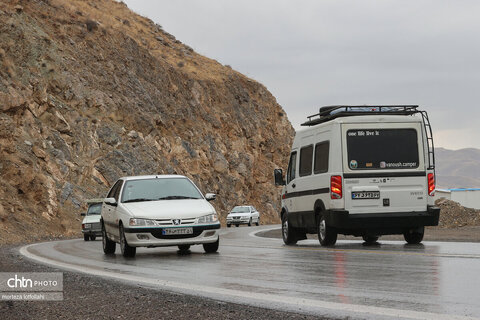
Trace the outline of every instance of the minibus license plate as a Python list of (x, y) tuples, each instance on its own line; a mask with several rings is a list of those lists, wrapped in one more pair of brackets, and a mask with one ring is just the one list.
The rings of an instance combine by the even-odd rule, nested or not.
[(189, 234), (193, 234), (193, 228), (189, 227), (187, 228), (173, 228), (163, 229), (162, 231), (162, 235), (180, 235)]
[(352, 192), (352, 199), (380, 199), (380, 192), (378, 191), (365, 191), (361, 192)]

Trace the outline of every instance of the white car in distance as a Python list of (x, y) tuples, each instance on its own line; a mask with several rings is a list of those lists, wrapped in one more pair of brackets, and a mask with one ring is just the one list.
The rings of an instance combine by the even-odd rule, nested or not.
[(241, 224), (246, 224), (250, 227), (254, 222), (258, 227), (260, 223), (260, 215), (258, 211), (252, 206), (235, 206), (227, 216), (227, 227), (231, 227), (231, 225), (235, 225), (237, 228)]
[(103, 250), (105, 254), (113, 254), (119, 242), (122, 255), (126, 257), (135, 257), (137, 247), (145, 247), (176, 246), (182, 251), (187, 251), (191, 245), (202, 244), (205, 252), (212, 253), (218, 251), (220, 225), (217, 214), (213, 206), (208, 201), (215, 200), (215, 194), (208, 193), (204, 196), (191, 180), (184, 176), (176, 175), (155, 175), (151, 176), (137, 176), (120, 178), (110, 190), (102, 205), (101, 218)]
[(86, 213), (82, 213), (81, 216), (84, 216), (82, 223), (82, 232), (84, 236), (84, 241), (95, 240), (97, 236), (101, 236), (101, 226), (100, 222), (101, 214), (101, 210), (103, 199), (91, 199), (87, 200), (88, 208)]

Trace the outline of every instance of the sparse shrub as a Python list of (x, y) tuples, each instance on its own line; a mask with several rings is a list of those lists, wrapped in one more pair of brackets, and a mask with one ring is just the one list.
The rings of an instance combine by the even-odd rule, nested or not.
[(90, 33), (91, 32), (98, 29), (98, 22), (88, 19), (85, 24), (86, 24), (87, 29)]
[(181, 68), (185, 66), (184, 62), (181, 61), (177, 63), (177, 66)]

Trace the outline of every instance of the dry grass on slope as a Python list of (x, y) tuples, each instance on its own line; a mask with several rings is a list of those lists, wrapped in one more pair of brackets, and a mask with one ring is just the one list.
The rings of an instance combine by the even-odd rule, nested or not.
[(153, 23), (150, 19), (138, 15), (132, 12), (124, 3), (108, 0), (82, 1), (84, 0), (50, 0), (51, 4), (64, 7), (69, 11), (73, 13), (80, 13), (84, 18), (98, 24), (98, 28), (112, 29), (119, 30), (137, 41), (139, 45), (148, 50), (151, 55), (166, 62), (174, 68), (180, 68), (183, 72), (188, 73), (190, 77), (201, 80), (213, 80), (222, 81), (232, 73), (239, 75), (244, 76), (228, 67), (224, 66), (216, 61), (200, 55), (188, 46), (183, 44), (172, 35), (165, 31), (160, 25)]

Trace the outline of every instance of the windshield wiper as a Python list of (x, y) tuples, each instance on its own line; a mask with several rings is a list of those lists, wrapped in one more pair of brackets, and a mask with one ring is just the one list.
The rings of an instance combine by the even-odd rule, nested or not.
[(186, 196), (165, 196), (167, 197), (162, 197), (155, 200), (168, 200), (185, 199), (200, 199), (198, 198)]
[(156, 199), (139, 198), (138, 198), (134, 199), (132, 199), (124, 201), (123, 202), (123, 203), (136, 202), (152, 201), (155, 201)]

